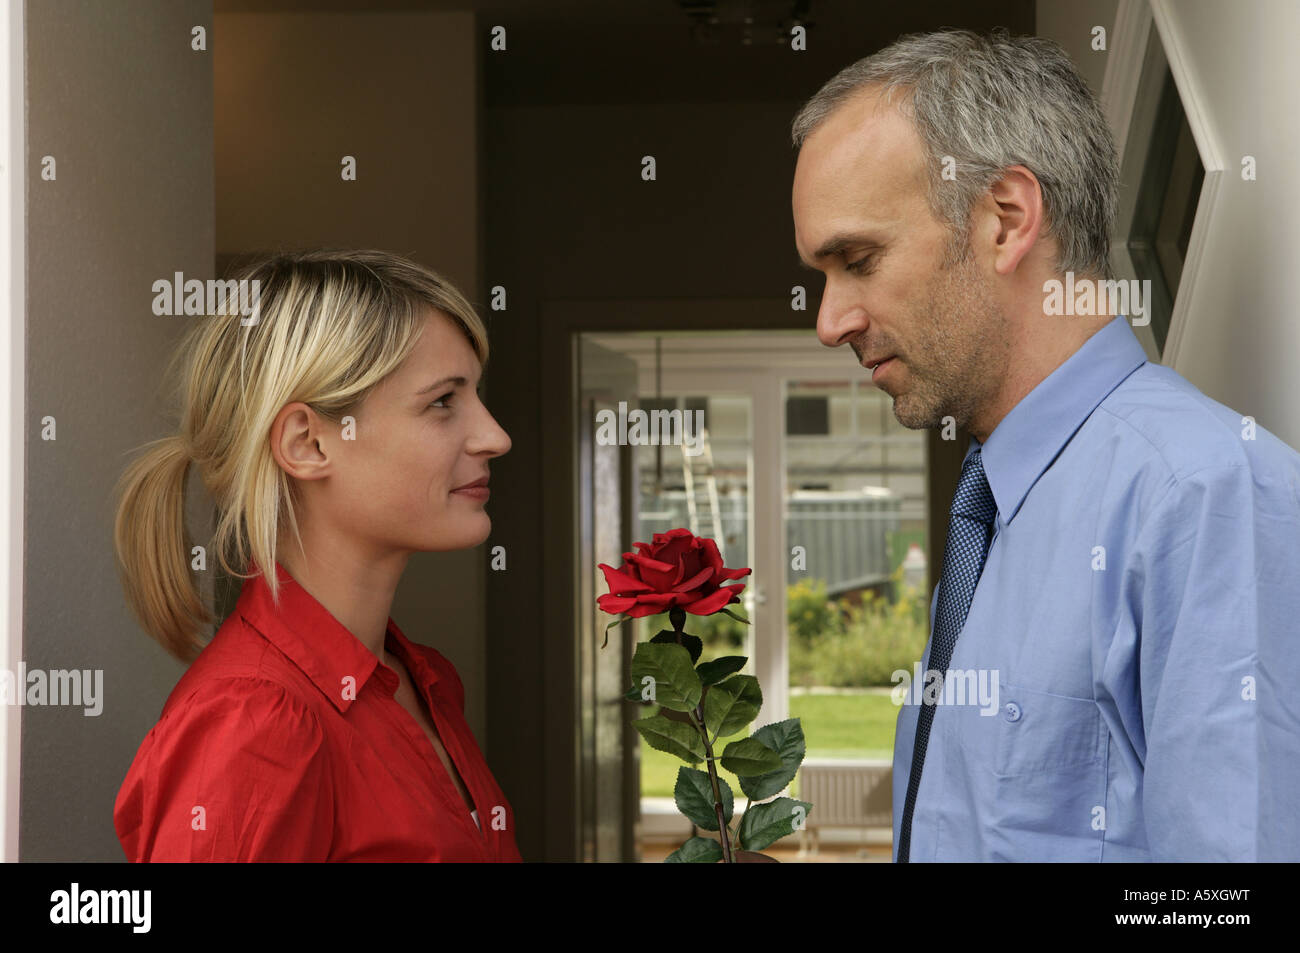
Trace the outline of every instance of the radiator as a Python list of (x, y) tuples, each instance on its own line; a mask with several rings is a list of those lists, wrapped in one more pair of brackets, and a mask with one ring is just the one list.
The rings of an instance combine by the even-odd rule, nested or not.
[(800, 850), (806, 850), (810, 844), (816, 850), (818, 830), (828, 828), (892, 828), (892, 760), (877, 760), (804, 759), (799, 770), (799, 800), (811, 803), (812, 808), (800, 833)]

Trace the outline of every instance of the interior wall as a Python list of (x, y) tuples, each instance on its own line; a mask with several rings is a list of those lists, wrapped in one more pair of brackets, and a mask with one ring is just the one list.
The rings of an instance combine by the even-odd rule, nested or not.
[[(483, 307), (480, 227), (479, 46), (472, 12), (276, 13), (217, 13), (215, 54), (216, 242), (221, 257), (281, 247), (375, 247), (407, 255), (449, 278), (488, 320), (491, 314)], [(457, 668), (465, 687), (467, 720), (484, 751), (489, 749), (485, 694), (484, 585), (488, 549), (494, 544), (499, 523), (495, 498), (487, 511), (494, 516), (494, 538), (474, 550), (412, 555), (390, 614), (410, 639), (438, 648)], [(341, 179), (342, 157), (356, 157), (356, 181)], [(513, 804), (519, 793), (505, 788)]]
[[(1119, 0), (1036, 0), (1036, 34), (1054, 40), (1066, 50), (1074, 64), (1096, 95), (1100, 97), (1110, 48), (1114, 40), (1113, 34)], [(1099, 25), (1106, 30), (1107, 50), (1094, 50), (1092, 30)]]
[[(85, 707), (25, 706), (21, 713), (20, 861), (119, 861), (124, 858), (112, 824), (113, 801), (140, 742), (155, 722), (182, 669), (142, 632), (125, 603), (115, 564), (111, 491), (132, 448), (172, 431), (156, 373), (171, 354), (185, 318), (154, 316), (152, 283), (175, 274), (209, 277), (214, 254), (211, 54), (190, 50), (190, 33), (196, 24), (211, 32), (211, 0), (101, 4), (82, 0), (44, 0), (26, 3), (27, 206), (26, 463), (23, 654), (28, 670), (74, 669), (102, 672), (102, 711), (89, 716)], [(43, 439), (46, 417), (53, 418), (55, 439)], [(48, 156), (53, 160), (54, 179), (43, 177)]]

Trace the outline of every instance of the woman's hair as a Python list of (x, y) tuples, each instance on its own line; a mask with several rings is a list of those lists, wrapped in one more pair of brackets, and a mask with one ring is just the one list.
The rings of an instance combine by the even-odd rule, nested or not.
[[(191, 662), (206, 643), (214, 615), (204, 603), (190, 559), (192, 545), (184, 526), (184, 494), (189, 466), (194, 463), (216, 506), (217, 525), (210, 548), (226, 574), (246, 579), (254, 561), (278, 603), (277, 542), (286, 524), (300, 542), (293, 482), (272, 457), (269, 435), (272, 422), (286, 403), (301, 402), (337, 424), (412, 352), (432, 308), (461, 328), (481, 363), (487, 363), (487, 330), (471, 304), (446, 278), (406, 258), (378, 250), (285, 252), (240, 268), (223, 287), (244, 289), (244, 305), (236, 309), (234, 294), (199, 318), (185, 335), (167, 372), (182, 368), (175, 382), (180, 415), (179, 433), (148, 443), (118, 481), (114, 541), (124, 589), (132, 609), (148, 633), (180, 661)], [(246, 314), (250, 291), (255, 307)]]

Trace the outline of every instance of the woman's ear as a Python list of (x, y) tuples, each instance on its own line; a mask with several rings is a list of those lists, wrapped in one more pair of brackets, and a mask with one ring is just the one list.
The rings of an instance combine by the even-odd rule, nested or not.
[(302, 402), (292, 402), (280, 410), (271, 426), (270, 439), (271, 452), (278, 465), (289, 475), (301, 480), (317, 480), (329, 475), (331, 462), (322, 442), (324, 421), (310, 406)]

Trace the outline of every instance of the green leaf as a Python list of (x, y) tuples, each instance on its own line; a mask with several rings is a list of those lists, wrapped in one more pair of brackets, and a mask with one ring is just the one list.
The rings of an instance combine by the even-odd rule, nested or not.
[[(682, 632), (680, 645), (689, 650), (692, 666), (697, 662), (702, 652), (703, 644), (701, 638)], [(648, 641), (657, 644), (666, 644), (679, 645), (676, 632), (672, 630), (662, 630)]]
[(741, 777), (757, 775), (777, 770), (783, 765), (778, 753), (753, 736), (728, 743), (722, 754), (721, 763), (724, 768)]
[(631, 664), (632, 681), (636, 685), (642, 685), (644, 676), (653, 677), (654, 701), (659, 705), (677, 711), (690, 712), (699, 704), (702, 696), (702, 686), (687, 649), (677, 644), (638, 643)]
[(802, 826), (812, 807), (809, 803), (784, 797), (760, 804), (750, 803), (741, 820), (739, 833), (742, 849), (750, 851), (759, 851), (769, 846), (777, 840), (793, 832), (797, 826)]
[(696, 669), (703, 685), (711, 685), (719, 683), (732, 674), (743, 668), (747, 661), (747, 657), (735, 656), (726, 656), (708, 662), (700, 663)]
[(704, 695), (703, 712), (705, 725), (710, 734), (710, 741), (737, 733), (757, 717), (762, 703), (762, 694), (757, 680), (754, 676), (737, 675), (724, 682), (711, 686)]
[[(705, 830), (718, 831), (719, 827), (711, 783), (708, 772), (683, 766), (679, 770), (674, 792), (676, 804), (680, 811), (697, 826)], [(719, 776), (718, 783), (723, 809), (724, 823), (729, 823), (734, 813), (734, 795), (726, 781)]]
[(780, 769), (760, 775), (742, 778), (740, 782), (742, 790), (750, 801), (762, 801), (778, 793), (786, 787), (794, 777), (805, 755), (805, 739), (799, 718), (794, 718), (760, 727), (752, 736), (777, 752), (781, 756), (782, 765)]
[(719, 611), (738, 621), (748, 625), (750, 621), (742, 617), (736, 615), (728, 608), (723, 608), (717, 611)]
[(651, 747), (681, 758), (691, 764), (703, 761), (705, 757), (703, 742), (698, 731), (693, 725), (670, 720), (661, 714), (633, 721), (632, 724)]
[(709, 838), (695, 836), (686, 841), (680, 848), (665, 858), (665, 863), (715, 863), (722, 859), (723, 854), (720, 843)]

